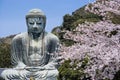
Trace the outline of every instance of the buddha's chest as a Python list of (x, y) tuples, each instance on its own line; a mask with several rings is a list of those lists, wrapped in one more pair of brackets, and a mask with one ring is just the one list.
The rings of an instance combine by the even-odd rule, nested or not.
[(44, 47), (45, 47), (40, 39), (40, 41), (36, 41), (32, 40), (29, 42), (29, 47), (28, 45), (29, 49), (29, 55), (34, 54), (41, 54), (43, 46)]
[(40, 61), (43, 57), (45, 53), (44, 53), (46, 49), (44, 48), (46, 48), (45, 43), (40, 40), (38, 41), (31, 40), (29, 43), (29, 44), (28, 48), (29, 46), (28, 54), (28, 58), (30, 61), (30, 63), (31, 61), (33, 65), (35, 61), (35, 63), (41, 62)]
[(47, 50), (47, 41), (46, 40), (42, 41), (43, 40), (34, 41), (36, 40), (31, 40), (30, 42), (29, 40), (28, 51), (28, 55), (37, 54), (41, 55), (45, 53), (44, 52), (48, 51)]

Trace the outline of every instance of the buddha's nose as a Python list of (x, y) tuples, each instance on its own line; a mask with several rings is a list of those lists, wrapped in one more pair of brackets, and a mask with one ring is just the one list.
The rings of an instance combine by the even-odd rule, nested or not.
[(38, 28), (37, 24), (35, 22), (33, 26), (34, 28)]

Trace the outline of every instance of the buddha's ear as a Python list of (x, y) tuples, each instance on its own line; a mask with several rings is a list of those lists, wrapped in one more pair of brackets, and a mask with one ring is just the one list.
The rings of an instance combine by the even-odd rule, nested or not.
[(26, 24), (28, 28), (28, 18), (26, 18)]
[(45, 22), (44, 25), (44, 29), (45, 31), (46, 24)]
[(46, 16), (43, 17), (44, 25), (44, 30), (46, 26)]

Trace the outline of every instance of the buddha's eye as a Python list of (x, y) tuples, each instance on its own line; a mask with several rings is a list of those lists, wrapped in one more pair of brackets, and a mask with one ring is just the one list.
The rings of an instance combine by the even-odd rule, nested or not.
[(33, 22), (29, 22), (30, 25), (34, 25), (34, 23)]
[(39, 22), (35, 24), (40, 25), (43, 23)]

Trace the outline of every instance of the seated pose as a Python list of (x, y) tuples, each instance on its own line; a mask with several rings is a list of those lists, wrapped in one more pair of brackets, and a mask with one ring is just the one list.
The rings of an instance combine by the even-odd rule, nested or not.
[(8, 69), (4, 70), (1, 74), (2, 78), (3, 78), (6, 80), (31, 80), (29, 79), (36, 80), (57, 80), (58, 72), (57, 68), (58, 66), (58, 56), (57, 52), (59, 44), (59, 40), (54, 34), (45, 32), (46, 18), (46, 17), (43, 12), (39, 9), (32, 9), (26, 16), (26, 20), (28, 31), (24, 33), (19, 34), (14, 37), (12, 41), (12, 45), (11, 54), (12, 64), (15, 66), (11, 69)]

